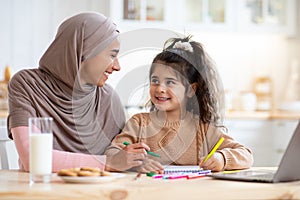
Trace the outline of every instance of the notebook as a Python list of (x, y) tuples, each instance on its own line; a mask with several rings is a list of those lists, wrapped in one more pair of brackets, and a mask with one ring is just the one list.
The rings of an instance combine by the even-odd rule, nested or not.
[(210, 176), (217, 179), (236, 180), (242, 181), (261, 182), (275, 183), (300, 180), (300, 159), (299, 155), (300, 149), (300, 123), (299, 121), (297, 126), (291, 138), (284, 154), (276, 171), (264, 170), (256, 170), (252, 169), (248, 170), (244, 170), (230, 173), (223, 173), (225, 172), (215, 173), (211, 174)]
[(196, 173), (201, 172), (204, 170), (198, 166), (194, 165), (188, 166), (190, 165), (171, 165), (169, 166), (165, 166), (164, 169), (164, 174), (179, 173)]

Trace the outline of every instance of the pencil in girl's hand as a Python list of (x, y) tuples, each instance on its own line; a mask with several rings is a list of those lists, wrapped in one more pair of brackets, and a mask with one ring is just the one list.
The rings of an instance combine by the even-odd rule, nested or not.
[[(146, 150), (147, 154), (157, 157), (161, 157), (159, 155), (153, 152), (149, 151)], [(127, 146), (127, 145), (131, 144), (130, 143), (126, 141), (122, 143)]]
[(221, 137), (219, 141), (218, 141), (214, 147), (204, 160), (203, 163), (207, 161), (215, 152), (223, 142), (224, 141), (224, 137)]

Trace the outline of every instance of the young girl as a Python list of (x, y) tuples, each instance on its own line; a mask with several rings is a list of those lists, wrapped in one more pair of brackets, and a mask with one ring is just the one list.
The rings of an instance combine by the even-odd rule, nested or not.
[[(149, 155), (147, 160), (139, 167), (135, 169), (142, 172), (156, 171), (154, 172), (161, 172), (163, 168), (162, 165), (199, 165), (204, 168), (216, 171), (249, 168), (253, 162), (253, 158), (251, 150), (245, 147), (226, 134), (226, 129), (222, 124), (221, 110), (222, 106), (222, 88), (214, 66), (209, 57), (205, 52), (201, 44), (190, 39), (191, 37), (184, 38), (173, 38), (168, 40), (164, 46), (164, 50), (154, 58), (149, 74), (150, 84), (151, 112), (136, 114), (128, 121), (122, 132), (113, 139), (112, 145), (107, 148), (105, 154), (112, 155), (122, 150), (135, 151), (134, 147), (130, 145), (124, 146), (124, 141), (130, 144), (139, 143), (145, 143), (151, 151), (157, 153), (161, 157), (156, 157)], [(207, 161), (202, 162), (222, 136), (225, 140), (218, 149)]]

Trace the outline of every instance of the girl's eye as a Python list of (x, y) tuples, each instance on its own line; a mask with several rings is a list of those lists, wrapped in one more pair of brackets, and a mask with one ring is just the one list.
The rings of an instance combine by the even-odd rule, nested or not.
[(111, 55), (111, 56), (113, 59), (117, 57), (116, 55)]
[(151, 79), (151, 84), (159, 84), (159, 83), (158, 79)]
[(169, 80), (168, 82), (167, 80), (167, 85), (174, 85), (175, 83), (175, 81), (173, 81)]

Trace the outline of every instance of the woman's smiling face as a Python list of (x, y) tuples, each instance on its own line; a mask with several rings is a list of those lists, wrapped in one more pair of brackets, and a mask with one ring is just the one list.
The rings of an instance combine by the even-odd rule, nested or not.
[(119, 62), (117, 56), (119, 52), (120, 47), (120, 43), (118, 39), (115, 39), (113, 42), (97, 55), (90, 59), (88, 59), (82, 62), (80, 70), (80, 74), (81, 82), (85, 84), (85, 83), (95, 85), (102, 87), (110, 74), (114, 71), (119, 71), (120, 67)]

